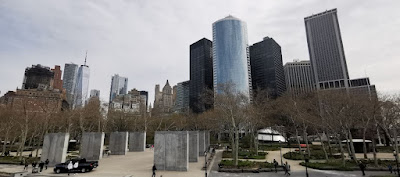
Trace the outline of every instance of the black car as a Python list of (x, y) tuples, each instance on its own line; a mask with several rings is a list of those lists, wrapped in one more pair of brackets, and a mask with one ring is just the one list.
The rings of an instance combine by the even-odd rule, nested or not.
[(74, 168), (69, 172), (81, 172), (83, 173), (88, 172), (93, 170), (93, 169), (98, 167), (98, 161), (88, 161), (85, 159), (73, 159), (71, 160), (69, 160), (64, 163), (59, 164), (55, 165), (54, 170), (55, 173), (64, 173), (68, 172), (68, 165), (72, 160), (72, 164), (75, 164), (77, 161), (78, 163), (78, 168)]

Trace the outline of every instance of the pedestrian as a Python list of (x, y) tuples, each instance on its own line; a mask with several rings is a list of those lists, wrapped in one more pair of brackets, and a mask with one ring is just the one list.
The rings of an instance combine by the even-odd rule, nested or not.
[(277, 169), (278, 163), (274, 158), (273, 162), (275, 170), (275, 173), (277, 173)]
[(361, 161), (359, 161), (359, 166), (362, 172), (363, 176), (365, 176), (365, 171), (366, 165)]
[(391, 174), (392, 172), (393, 174), (393, 169), (390, 163), (388, 166), (388, 168)]
[(44, 164), (45, 164), (42, 160), (39, 164), (40, 173), (41, 172), (43, 171)]
[(72, 169), (73, 169), (73, 165), (71, 160), (70, 159), (68, 166), (67, 165), (68, 172), (68, 176), (69, 176)]
[(291, 175), (289, 171), (289, 166), (286, 164), (288, 163), (284, 164), (283, 168), (286, 176), (290, 176)]
[(37, 163), (38, 162), (34, 161), (32, 163), (32, 173), (37, 173), (38, 171), (36, 165), (37, 167)]
[(45, 164), (45, 170), (47, 170), (49, 162), (49, 159), (46, 159)]
[(27, 170), (28, 172), (28, 167), (29, 165), (27, 160), (25, 160), (24, 166), (24, 170)]
[(156, 177), (156, 172), (155, 171), (157, 170), (155, 165), (153, 165), (152, 170), (153, 174), (152, 172), (152, 177)]

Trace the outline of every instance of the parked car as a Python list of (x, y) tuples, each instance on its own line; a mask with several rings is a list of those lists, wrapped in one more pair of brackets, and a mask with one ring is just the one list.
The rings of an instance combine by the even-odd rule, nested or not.
[(79, 159), (75, 159), (69, 160), (64, 163), (56, 164), (54, 168), (54, 172), (58, 174), (59, 173), (64, 173), (68, 172), (68, 164), (69, 164), (71, 160), (73, 165), (74, 164), (77, 162), (78, 162), (78, 167), (71, 170), (71, 172), (79, 172), (83, 173), (88, 172), (93, 170), (93, 169), (98, 167), (98, 161), (87, 161), (87, 160), (83, 158), (84, 159), (77, 158)]

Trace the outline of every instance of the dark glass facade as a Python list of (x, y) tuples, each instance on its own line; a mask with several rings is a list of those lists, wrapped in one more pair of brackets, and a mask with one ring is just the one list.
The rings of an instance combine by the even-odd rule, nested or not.
[(212, 41), (204, 38), (190, 45), (190, 73), (189, 96), (189, 106), (192, 111), (196, 113), (202, 112), (212, 107), (212, 103), (207, 103), (201, 100), (201, 96), (202, 96), (205, 89), (213, 90), (213, 72), (212, 49)]
[(229, 16), (220, 20), (219, 20), (213, 24), (213, 56), (214, 78), (214, 93), (217, 94), (219, 93), (217, 86), (220, 84), (234, 84), (234, 90), (248, 96), (250, 100), (251, 92), (251, 83), (250, 66), (246, 23), (237, 18)]
[(250, 47), (250, 59), (253, 89), (255, 91), (258, 89), (263, 90), (267, 90), (272, 98), (282, 95), (286, 90), (285, 78), (282, 60), (281, 46), (273, 39), (266, 36), (261, 42), (256, 43)]

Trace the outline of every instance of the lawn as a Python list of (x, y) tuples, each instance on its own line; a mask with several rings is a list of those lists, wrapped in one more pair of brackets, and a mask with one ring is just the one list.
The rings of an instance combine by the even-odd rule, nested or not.
[[(316, 169), (327, 170), (332, 170), (347, 171), (351, 171), (359, 168), (357, 164), (352, 160), (346, 160), (346, 165), (344, 168), (342, 165), (342, 161), (340, 160), (330, 160), (324, 163), (322, 162), (309, 162), (307, 165), (308, 167)], [(390, 163), (394, 168), (396, 164), (395, 161), (383, 160), (378, 160), (378, 166), (375, 166), (374, 161), (372, 160), (362, 160), (365, 165), (366, 163), (366, 168), (387, 168)], [(305, 162), (301, 162), (300, 164), (304, 166), (305, 166)]]
[(261, 162), (247, 161), (243, 161), (239, 160), (238, 162), (238, 166), (236, 167), (234, 164), (233, 160), (222, 160), (220, 164), (223, 168), (239, 168), (244, 169), (261, 168), (274, 168), (274, 165), (272, 163), (266, 162)]
[[(265, 159), (267, 154), (266, 152), (259, 152), (257, 156), (254, 152), (248, 151), (241, 151), (237, 154), (239, 155), (239, 159)], [(223, 151), (223, 153), (222, 157), (225, 158), (232, 158), (232, 152), (230, 151)]]
[[(298, 152), (288, 152), (283, 155), (284, 158), (294, 160), (304, 160), (304, 155), (302, 153)], [(311, 158), (309, 159), (318, 160), (325, 160), (325, 155), (323, 151), (324, 150), (311, 150)], [(328, 153), (328, 158), (331, 159), (338, 159), (342, 157), (337, 155), (331, 156)]]

